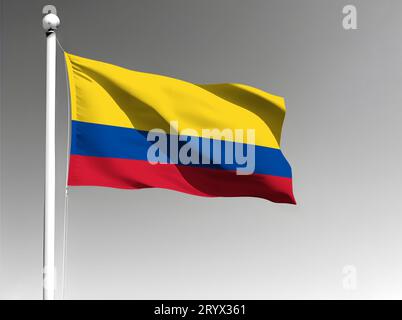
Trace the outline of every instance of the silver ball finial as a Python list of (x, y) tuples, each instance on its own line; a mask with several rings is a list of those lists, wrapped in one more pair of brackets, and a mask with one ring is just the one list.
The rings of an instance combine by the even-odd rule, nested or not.
[(60, 21), (59, 17), (55, 14), (51, 13), (44, 15), (42, 22), (43, 28), (47, 31), (52, 31), (56, 30), (59, 25), (60, 25)]

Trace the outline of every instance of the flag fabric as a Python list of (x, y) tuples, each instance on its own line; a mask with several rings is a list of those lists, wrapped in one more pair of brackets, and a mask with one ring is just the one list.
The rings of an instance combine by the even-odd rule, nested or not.
[(285, 104), (283, 98), (243, 84), (194, 84), (165, 76), (135, 71), (66, 53), (65, 56), (68, 74), (71, 102), (71, 145), (68, 186), (99, 186), (128, 189), (163, 188), (200, 196), (215, 197), (230, 197), (249, 196), (263, 198), (275, 202), (296, 204), (293, 194), (291, 168), (280, 149), (281, 130), (285, 114)]

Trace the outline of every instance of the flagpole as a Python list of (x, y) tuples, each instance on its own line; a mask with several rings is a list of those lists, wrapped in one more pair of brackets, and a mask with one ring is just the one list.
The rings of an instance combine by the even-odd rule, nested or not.
[(56, 30), (60, 23), (55, 7), (49, 5), (44, 7), (42, 11), (45, 15), (43, 19), (43, 27), (46, 32), (47, 51), (46, 62), (46, 144), (45, 167), (45, 200), (44, 223), (43, 272), (43, 300), (53, 300), (55, 295), (55, 159), (55, 106), (56, 72)]

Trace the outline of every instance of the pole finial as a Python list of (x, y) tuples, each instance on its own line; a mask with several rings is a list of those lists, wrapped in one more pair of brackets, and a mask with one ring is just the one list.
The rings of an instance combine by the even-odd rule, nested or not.
[(42, 12), (43, 14), (47, 14), (43, 17), (42, 24), (44, 29), (48, 32), (56, 30), (57, 28), (60, 24), (60, 20), (58, 16), (57, 15), (57, 11), (55, 6), (51, 5), (47, 5), (43, 7)]

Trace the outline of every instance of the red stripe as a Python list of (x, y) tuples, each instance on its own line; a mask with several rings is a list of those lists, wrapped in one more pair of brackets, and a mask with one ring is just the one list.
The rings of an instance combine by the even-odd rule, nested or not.
[(292, 190), (292, 179), (288, 178), (261, 174), (245, 175), (238, 175), (233, 171), (168, 164), (159, 164), (153, 165), (146, 161), (137, 160), (71, 155), (70, 160), (69, 178), (68, 185), (73, 186), (99, 186), (130, 189), (152, 188), (152, 187), (169, 189), (200, 196), (215, 197), (226, 197), (249, 196), (263, 198), (275, 202), (296, 204)]

